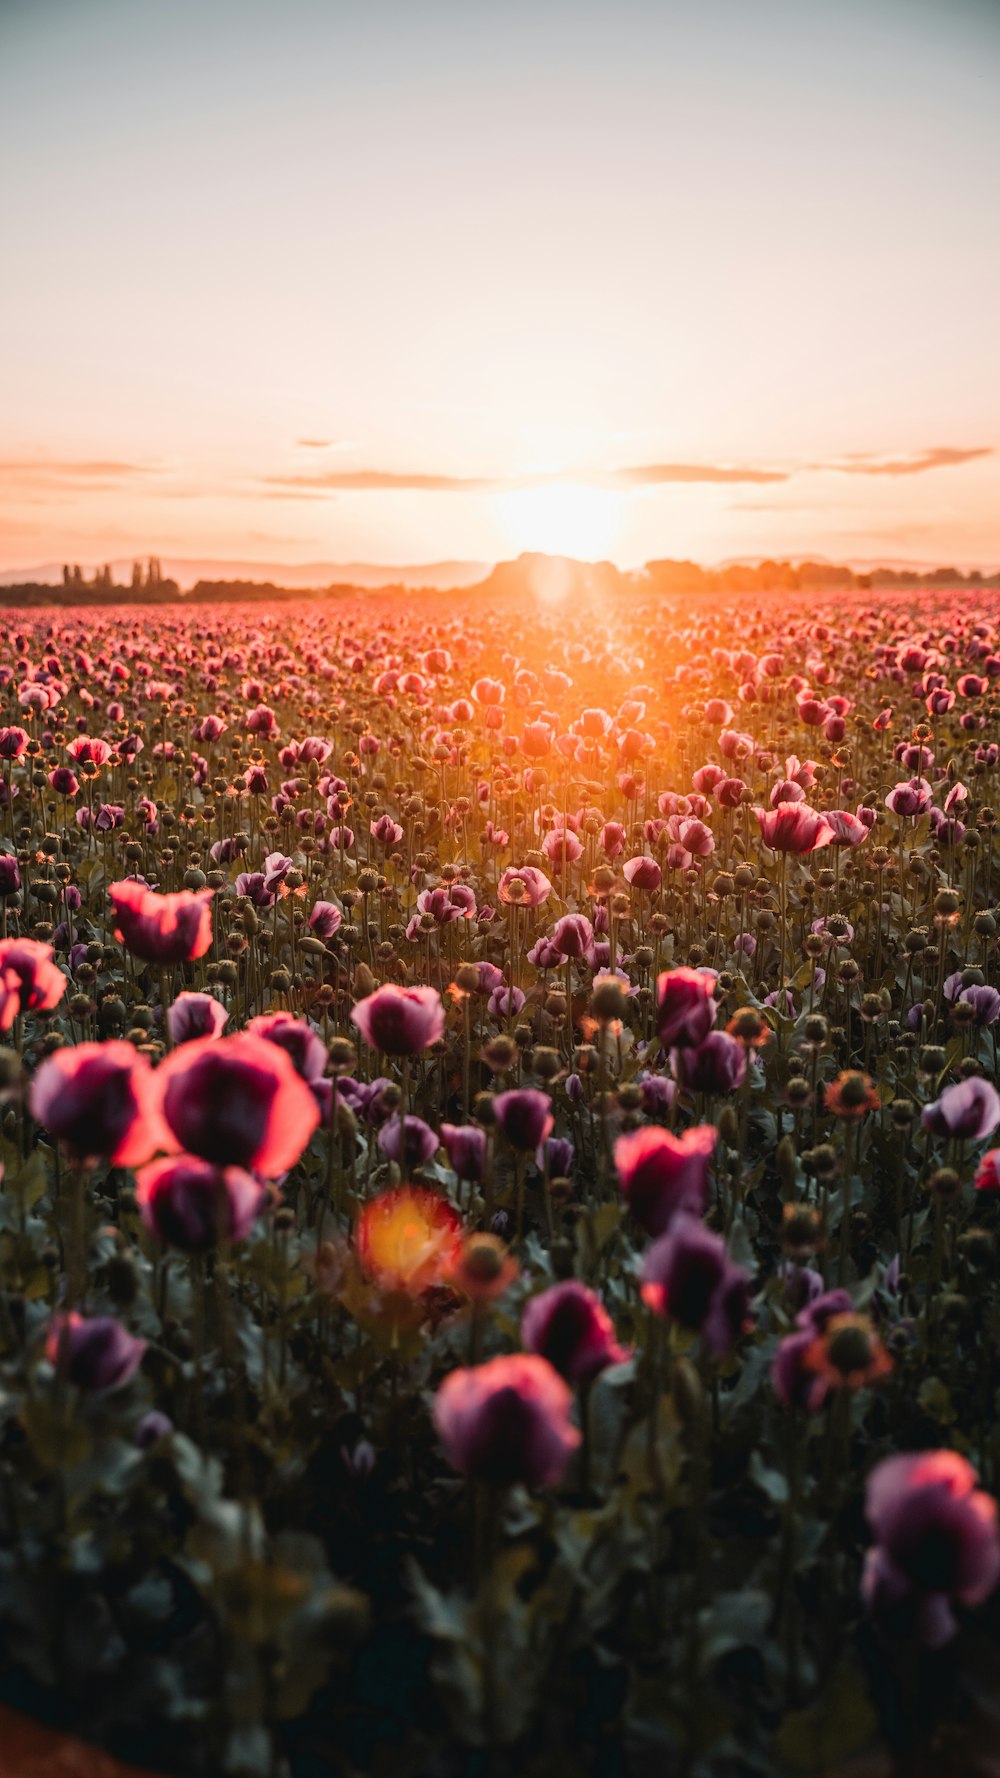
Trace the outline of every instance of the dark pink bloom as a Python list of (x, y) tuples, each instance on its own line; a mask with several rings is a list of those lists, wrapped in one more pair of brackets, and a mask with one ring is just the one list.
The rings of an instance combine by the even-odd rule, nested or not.
[(689, 1090), (716, 1094), (730, 1092), (741, 1085), (746, 1075), (747, 1059), (745, 1045), (725, 1031), (713, 1030), (699, 1045), (676, 1049), (672, 1055), (672, 1067), (678, 1085)]
[(66, 750), (70, 756), (80, 766), (89, 765), (99, 768), (106, 764), (111, 756), (111, 747), (103, 739), (79, 736), (67, 746)]
[(176, 1045), (202, 1037), (219, 1037), (228, 1019), (228, 1013), (225, 1007), (209, 993), (184, 991), (177, 995), (167, 1011), (167, 1023), (172, 1043)]
[(247, 1026), (248, 1031), (285, 1051), (300, 1077), (312, 1086), (324, 1079), (327, 1063), (327, 1050), (321, 1038), (305, 1021), (295, 1018), (292, 1014), (280, 1011), (275, 1013), (259, 1015), (252, 1019)]
[(665, 1048), (687, 1045), (696, 1045), (704, 1040), (715, 1024), (716, 1012), (714, 996), (716, 980), (713, 974), (685, 967), (663, 971), (658, 978), (656, 988), (656, 1029), (659, 1040)]
[(930, 808), (933, 797), (933, 790), (924, 778), (914, 778), (908, 781), (901, 781), (885, 796), (885, 806), (898, 816), (909, 818), (917, 818)]
[(921, 1121), (925, 1129), (939, 1136), (978, 1140), (990, 1135), (1000, 1123), (1000, 1095), (992, 1083), (981, 1077), (976, 1076), (945, 1087), (939, 1098), (923, 1108)]
[(833, 844), (837, 846), (846, 845), (852, 847), (859, 845), (868, 837), (869, 825), (856, 815), (844, 810), (827, 811), (824, 818), (833, 829)]
[(622, 1191), (633, 1216), (649, 1236), (661, 1235), (678, 1212), (701, 1215), (707, 1206), (709, 1171), (718, 1136), (714, 1125), (697, 1125), (677, 1136), (657, 1125), (646, 1126), (617, 1138), (614, 1155)]
[(824, 815), (802, 802), (780, 803), (772, 810), (754, 809), (764, 843), (772, 850), (801, 854), (805, 854), (829, 845), (835, 837), (834, 830)]
[(534, 1152), (552, 1131), (554, 1121), (549, 1097), (544, 1093), (532, 1088), (516, 1088), (498, 1095), (493, 1101), (493, 1109), (497, 1125), (511, 1146), (520, 1152)]
[(630, 1354), (617, 1343), (612, 1321), (600, 1299), (594, 1292), (575, 1280), (570, 1280), (551, 1287), (532, 1298), (525, 1307), (521, 1324), (521, 1340), (526, 1349), (544, 1358), (572, 1385), (588, 1383), (606, 1367), (624, 1362)]
[(0, 1030), (10, 1030), (18, 1016), (29, 1012), (50, 1011), (60, 1002), (66, 990), (66, 979), (52, 960), (54, 951), (50, 945), (27, 939), (0, 940), (0, 981), (6, 991), (0, 1011)]
[(771, 1368), (771, 1382), (778, 1397), (785, 1407), (803, 1409), (813, 1412), (821, 1408), (829, 1392), (829, 1385), (806, 1360), (815, 1348), (816, 1332), (811, 1328), (797, 1330), (780, 1341)]
[(370, 833), (373, 840), (387, 851), (400, 844), (404, 837), (404, 829), (386, 813), (374, 821), (370, 822)]
[(971, 1465), (958, 1453), (941, 1449), (891, 1457), (872, 1470), (866, 1489), (866, 1513), (876, 1542), (866, 1558), (862, 1589), (866, 1605), (888, 1629), (913, 1635), (930, 1647), (940, 1647), (955, 1634), (954, 1605), (976, 1606), (988, 1598), (1000, 1580), (1000, 1541), (995, 1500), (976, 1486), (977, 1476)]
[(336, 934), (342, 923), (342, 915), (340, 910), (335, 904), (324, 901), (316, 901), (309, 915), (309, 928), (317, 938), (327, 941)]
[(75, 797), (79, 790), (79, 781), (72, 769), (67, 766), (56, 766), (47, 775), (47, 780), (51, 788), (56, 794), (70, 798)]
[(0, 728), (0, 759), (13, 760), (20, 758), (26, 750), (29, 740), (29, 735), (24, 729), (18, 726)]
[(189, 1252), (201, 1252), (220, 1244), (246, 1239), (266, 1197), (266, 1189), (243, 1168), (216, 1165), (189, 1154), (158, 1160), (141, 1169), (137, 1177), (136, 1199), (145, 1225), (163, 1242)]
[(403, 1121), (396, 1115), (384, 1123), (378, 1132), (377, 1147), (389, 1159), (408, 1168), (419, 1167), (432, 1159), (440, 1145), (438, 1136), (423, 1119), (415, 1115), (407, 1115)]
[(505, 904), (536, 908), (546, 901), (552, 890), (552, 884), (542, 871), (533, 866), (523, 866), (518, 868), (510, 867), (503, 872), (498, 884), (499, 899)]
[(571, 1391), (549, 1362), (533, 1353), (497, 1357), (484, 1365), (452, 1371), (440, 1386), (434, 1402), (434, 1422), (452, 1466), (472, 1479), (503, 1485), (523, 1484), (529, 1487), (552, 1485), (562, 1478), (571, 1454), (580, 1442), (580, 1432), (570, 1423)]
[(75, 1312), (55, 1314), (50, 1324), (45, 1349), (47, 1360), (73, 1386), (87, 1392), (109, 1391), (122, 1387), (129, 1382), (137, 1370), (146, 1349), (146, 1341), (134, 1337), (113, 1317), (86, 1318)]
[(288, 1170), (299, 1158), (320, 1121), (315, 1095), (296, 1072), (291, 1059), (279, 1046), (247, 1031), (218, 1039), (205, 1038), (183, 1045), (163, 1062), (157, 1072), (163, 1089), (162, 1105), (166, 1122), (182, 1148), (219, 1166), (239, 1166), (271, 1178)]
[(212, 940), (211, 900), (214, 892), (209, 889), (160, 895), (132, 878), (109, 885), (109, 894), (115, 909), (117, 937), (134, 956), (145, 962), (166, 965), (200, 958), (208, 949)]
[(448, 925), (460, 919), (474, 919), (476, 912), (476, 898), (473, 890), (463, 883), (457, 882), (422, 891), (417, 899), (417, 914), (429, 914), (439, 926)]
[(388, 982), (356, 1004), (350, 1016), (368, 1044), (390, 1056), (401, 1057), (418, 1054), (440, 1040), (445, 1031), (445, 1012), (438, 991), (428, 986), (402, 988)]
[(585, 916), (577, 914), (567, 914), (557, 921), (550, 936), (551, 947), (564, 959), (582, 959), (592, 952), (594, 936), (592, 924)]
[(728, 1353), (749, 1324), (749, 1279), (747, 1273), (728, 1259), (724, 1241), (695, 1218), (682, 1212), (674, 1218), (668, 1230), (647, 1252), (642, 1274), (642, 1297), (653, 1312), (677, 1322), (682, 1327), (701, 1335), (709, 1352), (718, 1358)]
[[(561, 825), (552, 829), (545, 837), (542, 843), (541, 850), (546, 859), (563, 870), (582, 856), (583, 850), (582, 843), (572, 829)], [(501, 899), (504, 898), (501, 886)]]
[(643, 855), (637, 855), (626, 862), (622, 868), (627, 882), (636, 889), (649, 892), (657, 891), (661, 884), (662, 877), (660, 865), (653, 858)]
[(159, 1082), (148, 1062), (128, 1042), (111, 1040), (60, 1048), (40, 1064), (32, 1083), (30, 1101), (32, 1116), (78, 1159), (106, 1158), (116, 1165), (131, 1167), (148, 1160), (157, 1148), (170, 1146), (170, 1139), (159, 1112)]
[(482, 1180), (486, 1151), (486, 1136), (484, 1130), (474, 1125), (457, 1126), (449, 1123), (441, 1123), (440, 1136), (451, 1166), (459, 1179), (478, 1183)]

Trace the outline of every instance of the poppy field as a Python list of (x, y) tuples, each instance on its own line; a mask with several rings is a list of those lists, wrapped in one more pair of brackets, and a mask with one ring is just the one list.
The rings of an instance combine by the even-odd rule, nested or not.
[(348, 597), (275, 609), (161, 606), (4, 612), (0, 672), (0, 1699), (174, 1778), (518, 1778), (995, 1774), (1000, 1710), (1000, 1285), (998, 1281), (1000, 933), (1000, 615), (994, 594), (933, 588), (652, 598), (637, 579), (633, 596), (560, 607), (450, 595)]

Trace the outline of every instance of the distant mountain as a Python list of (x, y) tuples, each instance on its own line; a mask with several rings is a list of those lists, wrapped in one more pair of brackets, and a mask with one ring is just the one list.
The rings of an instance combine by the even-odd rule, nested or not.
[[(249, 581), (268, 582), (293, 589), (320, 588), (332, 585), (350, 585), (367, 588), (397, 585), (413, 588), (433, 587), (444, 590), (479, 583), (490, 571), (490, 562), (453, 560), (417, 565), (383, 565), (357, 562), (293, 564), (227, 560), (171, 558), (165, 555), (159, 559), (164, 577), (175, 580), (184, 591), (201, 581)], [(0, 586), (29, 584), (58, 585), (62, 583), (62, 562), (0, 571)], [(133, 557), (112, 560), (111, 567), (116, 583), (128, 585), (131, 577)], [(101, 564), (83, 563), (84, 575), (89, 579)]]

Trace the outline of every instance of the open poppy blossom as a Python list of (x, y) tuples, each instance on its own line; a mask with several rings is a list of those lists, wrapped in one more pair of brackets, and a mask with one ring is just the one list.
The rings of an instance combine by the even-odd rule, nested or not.
[(31, 1114), (78, 1159), (105, 1157), (115, 1165), (138, 1166), (172, 1141), (160, 1111), (161, 1083), (146, 1059), (126, 1042), (108, 1041), (61, 1048), (40, 1065), (31, 1087)]
[(108, 891), (116, 915), (116, 936), (134, 956), (145, 962), (166, 965), (197, 959), (205, 954), (212, 942), (211, 890), (160, 895), (133, 879), (112, 883)]
[(220, 1167), (237, 1166), (270, 1178), (289, 1170), (301, 1156), (320, 1120), (316, 1099), (284, 1050), (274, 1043), (246, 1031), (229, 1037), (197, 1039), (178, 1048), (157, 1069), (163, 1116), (178, 1146)]

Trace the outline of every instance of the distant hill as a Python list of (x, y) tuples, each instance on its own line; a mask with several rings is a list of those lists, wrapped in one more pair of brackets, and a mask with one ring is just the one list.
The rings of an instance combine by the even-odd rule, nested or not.
[[(303, 564), (183, 558), (160, 557), (162, 572), (185, 592), (200, 582), (246, 582), (269, 583), (295, 590), (348, 585), (365, 588), (399, 585), (412, 588), (433, 587), (445, 590), (480, 582), (489, 571), (492, 564), (479, 561), (448, 560), (426, 564), (408, 565), (318, 562)], [(62, 562), (0, 571), (0, 586), (62, 585)], [(110, 564), (116, 584), (127, 585), (131, 577), (133, 557), (114, 559)], [(83, 564), (86, 578), (90, 579), (99, 564)]]

